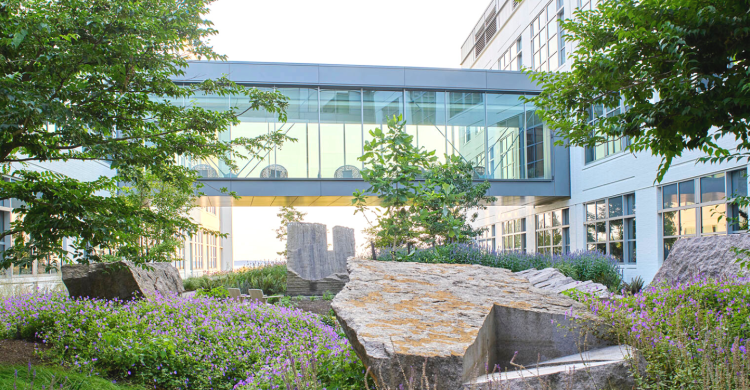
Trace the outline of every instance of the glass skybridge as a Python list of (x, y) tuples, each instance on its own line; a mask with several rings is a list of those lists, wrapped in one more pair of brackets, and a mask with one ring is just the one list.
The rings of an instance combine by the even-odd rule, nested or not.
[[(351, 197), (351, 188), (363, 186), (361, 180), (363, 145), (371, 139), (370, 130), (386, 127), (387, 119), (395, 115), (402, 115), (406, 122), (406, 128), (418, 146), (434, 151), (441, 160), (447, 155), (459, 155), (477, 165), (474, 179), (495, 181), (494, 188), (504, 181), (518, 189), (507, 194), (518, 197), (533, 196), (569, 196), (569, 182), (561, 187), (553, 183), (562, 167), (564, 181), (568, 178), (568, 149), (553, 146), (552, 131), (537, 117), (535, 106), (523, 102), (521, 97), (539, 92), (523, 73), (476, 70), (297, 64), (285, 64), (221, 62), (192, 62), (185, 76), (175, 82), (188, 83), (226, 75), (232, 80), (245, 86), (278, 91), (289, 98), (286, 123), (280, 123), (272, 113), (248, 110), (248, 102), (240, 97), (199, 95), (172, 104), (194, 105), (213, 110), (235, 109), (242, 113), (239, 125), (228, 128), (222, 135), (228, 139), (256, 136), (279, 130), (295, 139), (256, 158), (242, 158), (235, 161), (238, 168), (232, 171), (224, 164), (213, 161), (183, 161), (186, 165), (198, 171), (207, 187), (213, 181), (235, 184), (244, 180), (276, 182), (276, 190), (254, 183), (256, 193), (238, 195), (286, 198), (279, 205), (289, 201), (288, 197), (309, 195), (289, 193), (285, 188), (302, 188), (280, 182), (360, 182), (341, 187), (340, 193), (326, 195), (322, 189), (318, 196)], [(537, 194), (531, 187), (549, 188)], [(530, 187), (517, 184), (537, 182)]]

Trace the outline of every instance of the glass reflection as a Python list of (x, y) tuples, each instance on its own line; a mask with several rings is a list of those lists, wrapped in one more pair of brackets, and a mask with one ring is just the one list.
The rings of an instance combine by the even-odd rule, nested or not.
[(508, 94), (488, 94), (487, 95), (487, 122), (489, 171), (488, 178), (499, 179), (521, 179), (523, 170), (523, 142), (524, 104), (519, 100), (522, 95)]
[(447, 153), (446, 120), (445, 92), (439, 91), (406, 91), (405, 119), (407, 132), (414, 137), (414, 141), (417, 146), (423, 147), (427, 150), (435, 150), (439, 161), (445, 161), (445, 154)]
[(484, 178), (486, 170), (485, 163), (486, 147), (484, 93), (458, 92), (449, 92), (448, 115), (449, 150), (450, 154), (461, 154), (464, 159), (473, 163), (479, 167), (475, 170), (476, 178)]
[(362, 153), (363, 142), (362, 111), (362, 93), (358, 90), (320, 90), (320, 116), (321, 152), (321, 178), (356, 178), (361, 177), (359, 171), (363, 165), (357, 159)]
[(260, 87), (264, 91), (276, 90), (288, 97), (287, 123), (280, 123), (275, 115), (262, 110), (250, 110), (250, 103), (245, 96), (217, 96), (200, 94), (173, 103), (216, 111), (231, 109), (238, 115), (239, 123), (221, 134), (222, 139), (252, 138), (279, 131), (297, 140), (255, 155), (241, 148), (237, 148), (236, 169), (232, 171), (224, 164), (217, 161), (180, 161), (184, 165), (195, 169), (204, 177), (275, 178), (360, 178), (363, 165), (357, 159), (362, 155), (364, 143), (370, 140), (369, 130), (387, 127), (388, 118), (403, 114), (406, 121), (406, 131), (413, 136), (417, 146), (433, 151), (442, 162), (445, 155), (459, 155), (478, 166), (474, 179), (507, 179), (550, 178), (550, 142), (547, 131), (532, 107), (520, 101), (521, 94), (446, 91), (334, 89), (287, 87)]

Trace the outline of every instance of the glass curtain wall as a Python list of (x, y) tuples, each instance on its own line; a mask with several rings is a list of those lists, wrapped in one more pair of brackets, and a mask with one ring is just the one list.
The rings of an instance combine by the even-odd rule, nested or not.
[(406, 129), (408, 133), (414, 137), (413, 141), (418, 147), (423, 147), (427, 150), (435, 150), (439, 161), (445, 161), (445, 155), (448, 150), (448, 140), (446, 127), (445, 96), (445, 92), (439, 91), (405, 91), (406, 101), (404, 120), (406, 120)]
[[(217, 161), (182, 161), (185, 165), (197, 170), (202, 177), (251, 178), (360, 178), (363, 165), (358, 159), (363, 153), (364, 143), (372, 139), (368, 132), (376, 128), (386, 128), (388, 119), (401, 114), (407, 122), (406, 131), (413, 136), (416, 145), (435, 152), (436, 156), (443, 162), (445, 155), (459, 155), (477, 165), (474, 179), (547, 179), (551, 177), (549, 132), (535, 113), (534, 107), (521, 101), (522, 94), (413, 90), (326, 89), (294, 87), (280, 87), (275, 89), (289, 98), (286, 123), (279, 123), (276, 115), (263, 110), (251, 110), (249, 101), (245, 97), (197, 95), (176, 104), (199, 107), (210, 110), (235, 110), (241, 122), (220, 135), (225, 139), (252, 138), (278, 131), (296, 139), (251, 157), (242, 147), (236, 150), (241, 156), (234, 161), (238, 168), (231, 172), (226, 165)], [(260, 87), (270, 92), (274, 87)]]
[(360, 90), (321, 90), (320, 94), (321, 162), (321, 178), (361, 178), (360, 171), (362, 164), (358, 159), (362, 154), (363, 149), (362, 94)]
[(488, 123), (487, 127), (488, 139), (488, 149), (489, 171), (487, 177), (493, 179), (523, 179), (524, 149), (524, 104), (519, 98), (523, 95), (509, 94), (487, 94), (487, 113)]
[(484, 178), (486, 173), (486, 159), (487, 147), (485, 125), (485, 94), (470, 92), (448, 92), (448, 117), (447, 121), (449, 138), (449, 154), (459, 154), (479, 167), (475, 171), (475, 178)]

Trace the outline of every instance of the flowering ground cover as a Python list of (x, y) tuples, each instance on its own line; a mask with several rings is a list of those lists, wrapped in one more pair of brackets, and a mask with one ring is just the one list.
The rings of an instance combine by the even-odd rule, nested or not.
[(682, 389), (687, 390), (750, 389), (750, 356), (747, 352), (750, 347), (750, 287), (747, 280), (738, 279), (721, 281), (697, 278), (691, 281), (672, 286), (660, 285), (650, 287), (638, 294), (603, 301), (584, 295), (577, 296), (613, 327), (611, 337), (617, 342), (634, 346), (640, 351), (647, 363), (644, 374), (638, 377), (640, 389)]
[(317, 371), (315, 380), (328, 389), (360, 389), (364, 370), (345, 338), (332, 327), (325, 325), (316, 315), (284, 307), (260, 304), (240, 304), (233, 301), (208, 298), (184, 298), (173, 296), (160, 296), (132, 302), (93, 300), (75, 300), (61, 294), (29, 295), (0, 300), (0, 339), (40, 339), (50, 347), (45, 353), (47, 360), (71, 366), (83, 372), (158, 389), (232, 389), (236, 387), (272, 389), (281, 387), (295, 371), (300, 363), (314, 361)]
[(529, 253), (514, 251), (499, 251), (471, 244), (450, 244), (424, 249), (419, 249), (407, 254), (405, 248), (394, 252), (384, 252), (378, 255), (378, 260), (389, 261), (409, 261), (429, 263), (472, 264), (508, 269), (514, 272), (522, 271), (533, 268), (540, 269), (551, 267), (558, 269), (567, 276), (579, 281), (586, 281), (590, 280), (605, 285), (613, 292), (619, 291), (622, 283), (622, 278), (617, 260), (612, 257), (595, 251), (577, 252), (559, 255), (549, 255), (538, 253)]

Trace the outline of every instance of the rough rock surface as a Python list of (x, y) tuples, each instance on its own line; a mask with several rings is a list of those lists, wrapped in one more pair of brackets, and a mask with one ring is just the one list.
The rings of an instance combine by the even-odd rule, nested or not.
[(334, 226), (332, 229), (333, 251), (334, 263), (334, 270), (337, 272), (346, 272), (347, 260), (351, 257), (355, 256), (356, 247), (355, 244), (355, 234), (354, 229), (340, 226)]
[(326, 292), (335, 294), (342, 290), (345, 285), (349, 280), (348, 273), (338, 273), (332, 274), (324, 278), (315, 280), (308, 280), (301, 277), (293, 269), (287, 269), (287, 295), (323, 296)]
[(515, 363), (524, 365), (569, 355), (605, 344), (588, 335), (589, 345), (583, 346), (580, 326), (570, 320), (572, 315), (579, 315), (581, 322), (595, 323), (596, 319), (582, 305), (565, 296), (535, 288), (524, 278), (516, 276), (508, 270), (471, 265), (427, 264), (371, 261), (352, 258), (348, 263), (350, 281), (334, 300), (332, 306), (348, 338), (360, 358), (374, 376), (392, 388), (405, 382), (402, 372), (415, 372), (418, 380), (424, 368), (427, 378), (433, 378), (438, 390), (460, 389), (464, 383), (485, 373), (488, 367), (508, 368), (516, 350)]
[(669, 254), (654, 278), (654, 282), (676, 283), (692, 279), (698, 275), (708, 276), (717, 278), (735, 276), (742, 271), (735, 261), (738, 257), (732, 250), (733, 247), (745, 249), (750, 249), (750, 234), (731, 234), (727, 235), (708, 236), (682, 239), (676, 241)]
[(601, 284), (590, 281), (576, 281), (569, 277), (567, 277), (558, 270), (554, 268), (548, 268), (541, 270), (531, 269), (515, 273), (515, 275), (526, 278), (533, 286), (541, 289), (559, 293), (573, 289), (583, 292), (594, 294), (600, 297), (607, 297), (609, 294), (607, 287)]
[(68, 290), (71, 297), (82, 297), (129, 300), (140, 297), (154, 295), (157, 291), (161, 293), (171, 293), (180, 294), (184, 292), (182, 280), (177, 269), (169, 263), (149, 263), (150, 271), (127, 262), (117, 262), (113, 263), (104, 263), (67, 265), (61, 266), (62, 280)]
[(309, 280), (314, 280), (321, 279), (331, 274), (336, 272), (328, 256), (326, 225), (314, 223), (289, 223), (287, 227), (287, 268), (294, 271), (303, 278)]
[(287, 246), (287, 294), (294, 296), (301, 295), (312, 296), (321, 295), (327, 291), (334, 294), (339, 292), (348, 281), (346, 266), (346, 259), (354, 255), (355, 247), (354, 230), (349, 228), (336, 226), (332, 229), (333, 245), (333, 251), (328, 251), (326, 228), (324, 224), (306, 223), (289, 223), (288, 227)]

